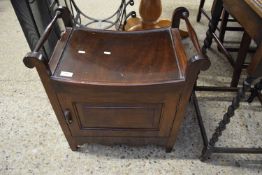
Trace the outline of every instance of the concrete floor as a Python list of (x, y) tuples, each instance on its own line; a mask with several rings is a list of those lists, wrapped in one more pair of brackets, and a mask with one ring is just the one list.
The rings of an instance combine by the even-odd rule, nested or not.
[[(29, 49), (13, 10), (8, 0), (0, 0), (0, 19), (1, 23), (0, 36), (0, 68), (1, 72), (0, 83), (0, 175), (41, 174), (59, 175), (74, 174), (151, 174), (190, 174), (212, 175), (217, 174), (262, 174), (262, 155), (213, 155), (211, 159), (204, 163), (198, 160), (201, 153), (202, 145), (200, 134), (192, 104), (189, 104), (185, 121), (184, 121), (172, 153), (167, 154), (163, 148), (150, 145), (142, 147), (130, 147), (125, 145), (107, 146), (88, 144), (82, 146), (78, 152), (71, 152), (57, 121), (38, 76), (35, 70), (27, 69), (22, 62), (22, 58)], [(262, 109), (257, 101), (250, 105), (243, 103), (219, 142), (218, 145), (249, 146), (262, 146)], [(209, 136), (221, 118), (234, 94), (214, 93), (200, 93), (200, 105)], [(208, 71), (201, 73), (199, 81), (199, 85), (229, 85), (232, 69), (224, 57), (217, 51), (215, 43), (212, 49), (208, 51), (212, 64)], [(191, 0), (186, 1), (178, 0), (173, 1), (165, 0), (163, 4), (163, 17), (169, 18), (174, 8), (180, 6), (189, 7), (191, 14), (191, 20), (202, 43), (207, 29), (207, 21), (204, 17), (201, 23), (196, 23), (195, 17), (199, 1)], [(190, 56), (195, 53), (189, 39), (184, 39), (184, 43)], [(99, 16), (102, 9), (90, 8), (89, 12)], [(107, 9), (114, 6), (118, 1), (107, 1)], [(228, 35), (227, 39), (232, 40), (240, 38), (239, 34), (235, 35)], [(211, 9), (211, 0), (206, 2), (206, 9)], [(95, 2), (95, 0), (90, 0), (90, 7)], [(78, 0), (79, 4), (87, 1)], [(136, 8), (140, 1), (136, 0)]]

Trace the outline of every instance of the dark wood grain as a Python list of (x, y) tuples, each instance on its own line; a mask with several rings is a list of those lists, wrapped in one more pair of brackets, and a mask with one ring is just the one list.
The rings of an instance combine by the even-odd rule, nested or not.
[(81, 128), (85, 129), (86, 128), (139, 128), (158, 129), (158, 126), (161, 115), (162, 104), (157, 104), (159, 103), (153, 104), (127, 104), (119, 103), (121, 104), (109, 103), (110, 104), (104, 103), (98, 103), (100, 104), (92, 103), (79, 103), (74, 106), (78, 113), (79, 119), (81, 124)]
[[(135, 137), (141, 136), (145, 137), (168, 136), (172, 125), (172, 120), (174, 119), (174, 115), (178, 101), (180, 92), (184, 83), (175, 83), (178, 85), (166, 84), (156, 85), (134, 86), (116, 86), (108, 84), (109, 85), (100, 85), (78, 84), (65, 82), (54, 80), (55, 89), (59, 90), (58, 97), (64, 110), (70, 110), (73, 117), (73, 123), (69, 126), (73, 136), (118, 136), (116, 137), (125, 136), (130, 136)], [(150, 110), (149, 106), (155, 106), (154, 109), (158, 113), (157, 111), (161, 110), (161, 114), (156, 115), (155, 113), (151, 113), (151, 116), (149, 117), (150, 112), (144, 112), (143, 117), (141, 111), (139, 112), (140, 118), (134, 117), (139, 125), (150, 125), (144, 120), (151, 118), (151, 123), (155, 123), (153, 127), (143, 127), (131, 126), (127, 123), (129, 119), (128, 120), (114, 121), (117, 125), (105, 128), (96, 128), (95, 125), (84, 128), (81, 126), (86, 125), (81, 122), (81, 118), (89, 118), (93, 116), (86, 116), (82, 109), (76, 106), (89, 105), (92, 104), (97, 106), (96, 107), (103, 105), (111, 106), (116, 114), (110, 113), (103, 117), (114, 118), (125, 117), (123, 111), (118, 107), (122, 105), (129, 106), (146, 106)], [(100, 125), (105, 125), (103, 121), (97, 119), (96, 124), (101, 123)], [(159, 120), (156, 125), (155, 120)], [(155, 107), (160, 106), (162, 107)], [(127, 126), (129, 127), (122, 127)]]
[(209, 60), (201, 54), (196, 34), (185, 15), (190, 34), (196, 48), (198, 55), (188, 60), (184, 50), (178, 28), (167, 28), (163, 29), (133, 32), (122, 32), (91, 30), (76, 28), (68, 28), (62, 35), (50, 60), (45, 59), (38, 51), (48, 36), (53, 25), (49, 25), (34, 52), (29, 53), (24, 59), (25, 65), (30, 68), (36, 67), (38, 72), (60, 124), (72, 150), (77, 150), (77, 146), (86, 143), (98, 143), (109, 144), (124, 143), (133, 145), (142, 144), (155, 144), (165, 146), (167, 151), (171, 151), (176, 139), (179, 128), (185, 114), (185, 109), (200, 70), (206, 70), (210, 64)]
[[(172, 41), (171, 34), (169, 29), (163, 29), (154, 31), (136, 32), (129, 32), (125, 34), (121, 32), (91, 31), (87, 31), (83, 29), (75, 29), (61, 58), (60, 63), (55, 71), (54, 78), (63, 78), (63, 81), (70, 81), (97, 84), (107, 84), (122, 85), (127, 84), (132, 85), (157, 83), (173, 81), (182, 79), (179, 65), (178, 65), (176, 60), (175, 51), (172, 45)], [(61, 72), (62, 71), (74, 72), (73, 78), (64, 78), (60, 76)], [(110, 52), (110, 55), (104, 54), (104, 52)], [(84, 51), (84, 54), (78, 52)]]

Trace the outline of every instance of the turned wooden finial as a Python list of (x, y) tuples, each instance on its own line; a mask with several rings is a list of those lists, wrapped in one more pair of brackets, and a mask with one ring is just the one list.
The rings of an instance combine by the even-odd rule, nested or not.
[[(143, 30), (160, 28), (169, 27), (171, 26), (171, 21), (164, 19), (159, 20), (160, 15), (161, 17), (162, 9), (162, 5), (161, 0), (141, 0), (139, 11), (141, 18), (141, 19), (136, 17), (128, 19), (124, 27), (124, 30), (127, 31), (134, 31)], [(184, 38), (188, 36), (188, 33), (184, 31), (180, 30), (180, 34), (182, 38)]]
[(164, 27), (169, 27), (171, 24), (172, 23), (168, 20), (159, 20), (160, 15), (161, 17), (162, 9), (162, 5), (161, 0), (141, 0), (139, 11), (141, 18), (132, 18), (128, 19), (126, 24), (125, 27), (125, 31), (131, 31), (142, 30), (159, 28)]
[(142, 19), (142, 28), (144, 29), (148, 29), (157, 27), (156, 24), (157, 23), (159, 18), (161, 15), (162, 11), (162, 7), (161, 0), (141, 0), (141, 3), (139, 8), (139, 12)]

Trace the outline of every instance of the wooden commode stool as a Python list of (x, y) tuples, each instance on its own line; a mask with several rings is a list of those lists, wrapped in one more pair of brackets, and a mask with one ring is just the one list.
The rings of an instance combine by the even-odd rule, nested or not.
[[(40, 39), (35, 49), (24, 58), (25, 65), (30, 68), (36, 67), (47, 94), (66, 137), (72, 150), (76, 150), (78, 145), (88, 143), (117, 144), (121, 143), (134, 145), (141, 144), (155, 144), (165, 146), (167, 151), (171, 151), (188, 102), (199, 72), (208, 68), (210, 63), (208, 59), (200, 53), (200, 48), (194, 31), (187, 18), (188, 12), (182, 7), (174, 13), (174, 20), (173, 27), (179, 25), (180, 18), (185, 19), (194, 44), (199, 54), (188, 60), (181, 42), (178, 28), (167, 28), (154, 30), (131, 32), (103, 31), (72, 27), (69, 14), (65, 8), (59, 8), (54, 19), (50, 24)], [(61, 36), (50, 59), (43, 58), (40, 49), (43, 45), (56, 21), (60, 16), (68, 28)]]

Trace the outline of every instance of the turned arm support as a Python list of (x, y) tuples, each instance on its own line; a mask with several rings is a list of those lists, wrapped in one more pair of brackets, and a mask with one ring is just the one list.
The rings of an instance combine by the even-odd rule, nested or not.
[(206, 70), (208, 69), (210, 65), (210, 61), (206, 55), (202, 53), (201, 49), (197, 35), (190, 22), (188, 18), (189, 17), (189, 13), (187, 9), (183, 7), (180, 7), (176, 9), (175, 10), (173, 13), (172, 24), (172, 28), (179, 28), (180, 24), (180, 20), (182, 19), (185, 21), (189, 36), (197, 52), (197, 55), (193, 56), (188, 62), (189, 69), (192, 66), (197, 66), (194, 64), (199, 64), (200, 71), (201, 70)]
[[(178, 126), (180, 125), (182, 121), (185, 114), (186, 108), (187, 103), (188, 105), (188, 101), (192, 93), (193, 88), (196, 83), (197, 77), (200, 71), (208, 69), (210, 65), (210, 62), (206, 55), (202, 54), (199, 44), (199, 42), (196, 33), (193, 28), (188, 19), (189, 13), (187, 9), (183, 7), (179, 7), (174, 11), (173, 15), (172, 24), (172, 28), (178, 28), (174, 30), (173, 30), (175, 34), (173, 39), (175, 40), (175, 45), (177, 53), (182, 59), (180, 60), (180, 64), (184, 73), (186, 74), (186, 81), (181, 93), (180, 96), (179, 106), (177, 107), (176, 116), (174, 123)], [(186, 53), (185, 55), (184, 49), (181, 49), (182, 45), (180, 38), (181, 38), (179, 34), (179, 30), (177, 30), (179, 27), (181, 17), (184, 21), (185, 20), (189, 35), (197, 52), (197, 55), (193, 56), (190, 60), (187, 60)], [(180, 127), (173, 127), (171, 131), (171, 138), (170, 136), (167, 143), (167, 147), (172, 147), (175, 142), (177, 136), (177, 132), (179, 128)]]
[(34, 68), (36, 65), (36, 61), (39, 61), (47, 65), (48, 64), (46, 59), (44, 59), (42, 54), (39, 52), (50, 35), (56, 23), (59, 18), (62, 18), (63, 21), (65, 26), (68, 27), (72, 27), (73, 23), (72, 22), (70, 11), (65, 7), (58, 7), (58, 9), (57, 9), (54, 17), (51, 22), (50, 22), (41, 36), (32, 52), (30, 52), (24, 57), (23, 61), (26, 67), (27, 66), (29, 68)]

